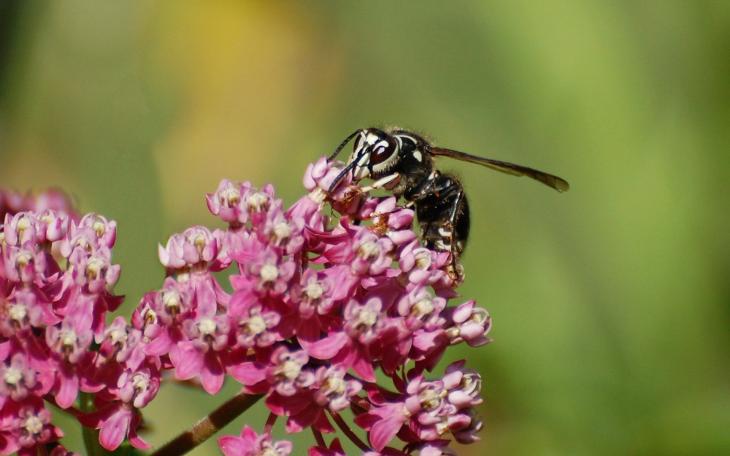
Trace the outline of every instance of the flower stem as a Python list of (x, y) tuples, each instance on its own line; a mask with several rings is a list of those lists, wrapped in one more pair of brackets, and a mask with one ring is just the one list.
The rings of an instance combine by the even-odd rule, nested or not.
[(327, 446), (325, 442), (321, 433), (317, 430), (312, 427), (311, 429), (314, 436), (316, 442), (319, 447), (323, 448), (327, 448)]
[(265, 425), (264, 432), (270, 434), (273, 427), (278, 417), (278, 416), (273, 413), (270, 413)]
[(188, 452), (209, 438), (261, 399), (262, 395), (248, 395), (242, 392), (233, 397), (189, 428), (150, 455), (153, 456), (173, 456), (182, 455)]
[[(108, 454), (100, 445), (98, 435), (98, 430), (82, 425), (82, 436), (85, 448), (88, 455), (93, 456), (105, 455)], [(79, 401), (80, 411), (87, 413), (94, 411), (94, 398), (93, 394), (81, 392)]]
[(359, 438), (342, 418), (338, 413), (330, 412), (332, 417), (342, 431), (354, 444), (364, 452), (371, 451), (373, 450)]

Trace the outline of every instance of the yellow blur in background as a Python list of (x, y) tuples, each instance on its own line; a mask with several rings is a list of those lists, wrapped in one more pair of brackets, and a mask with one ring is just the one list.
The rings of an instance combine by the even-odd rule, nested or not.
[[(647, 455), (730, 454), (729, 277), (730, 83), (730, 1), (652, 0), (633, 2), (564, 0), (359, 2), (33, 1), (0, 1), (0, 186), (22, 190), (59, 186), (71, 193), (82, 210), (102, 213), (120, 224), (115, 259), (124, 269), (117, 291), (128, 296), (121, 314), (128, 314), (145, 291), (160, 287), (164, 272), (157, 261), (156, 244), (192, 224), (216, 225), (202, 198), (223, 178), (273, 184), (288, 204), (302, 195), (301, 177), (307, 164), (328, 153), (354, 128), (395, 123), (428, 133), (438, 144), (551, 171), (570, 180), (572, 191), (561, 195), (536, 184), (458, 162), (440, 161), (439, 166), (462, 175), (472, 210), (472, 232), (464, 262), (467, 278), (460, 291), (489, 309), (494, 320), (492, 345), (450, 353), (444, 363), (463, 357), (485, 377), (482, 442), (457, 449), (463, 455)], [(218, 397), (170, 386), (146, 409), (150, 442), (157, 446), (237, 391), (231, 381)], [(224, 429), (236, 435), (245, 422), (260, 430), (265, 416), (261, 407)], [(68, 426), (67, 446), (82, 452), (79, 433)], [(302, 454), (311, 437), (295, 436), (296, 454)], [(216, 454), (213, 440), (192, 454)]]

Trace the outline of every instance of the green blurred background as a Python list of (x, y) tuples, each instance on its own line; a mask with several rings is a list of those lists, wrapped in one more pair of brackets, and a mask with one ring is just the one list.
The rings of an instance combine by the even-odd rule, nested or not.
[[(301, 178), (306, 164), (329, 152), (350, 130), (376, 124), (397, 124), (426, 132), (444, 145), (552, 171), (570, 180), (572, 191), (560, 195), (536, 184), (459, 163), (441, 162), (464, 177), (473, 213), (473, 232), (464, 262), (467, 273), (462, 295), (475, 298), (494, 315), (493, 345), (450, 354), (450, 359), (466, 356), (485, 378), (484, 430), (480, 444), (458, 448), (462, 455), (649, 455), (730, 454), (729, 256), (730, 1), (606, 0), (399, 2), (212, 2), (0, 1), (0, 6), (0, 186), (24, 189), (59, 185), (72, 194), (83, 211), (98, 211), (120, 222), (115, 258), (124, 268), (118, 290), (129, 297), (123, 313), (128, 313), (144, 291), (159, 287), (164, 274), (156, 259), (156, 244), (193, 223), (215, 225), (202, 199), (224, 177), (273, 184), (288, 204), (302, 195)], [(149, 407), (152, 444), (161, 443), (237, 390), (230, 383), (218, 398), (172, 386)], [(225, 431), (236, 434), (245, 421), (261, 428), (261, 410), (252, 418), (241, 418)], [(67, 444), (80, 451), (78, 433), (70, 429)], [(215, 444), (206, 444), (193, 454), (214, 454)]]

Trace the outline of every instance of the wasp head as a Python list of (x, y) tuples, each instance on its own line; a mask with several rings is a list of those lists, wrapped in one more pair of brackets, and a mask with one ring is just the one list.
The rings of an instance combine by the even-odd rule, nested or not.
[(374, 128), (369, 128), (357, 131), (345, 140), (341, 147), (354, 137), (354, 147), (346, 166), (335, 179), (330, 186), (330, 191), (334, 190), (340, 182), (348, 173), (352, 172), (353, 180), (358, 181), (367, 178), (376, 178), (387, 174), (397, 162), (401, 145), (399, 139), (381, 130)]

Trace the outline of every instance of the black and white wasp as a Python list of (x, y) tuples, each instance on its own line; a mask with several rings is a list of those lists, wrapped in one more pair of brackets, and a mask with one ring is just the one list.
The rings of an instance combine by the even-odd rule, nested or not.
[(328, 159), (333, 160), (351, 140), (355, 140), (353, 150), (345, 167), (330, 185), (331, 193), (348, 173), (352, 173), (355, 182), (368, 178), (376, 181), (362, 190), (368, 191), (378, 188), (384, 188), (390, 191), (397, 197), (402, 197), (414, 207), (421, 229), (421, 237), (427, 247), (440, 251), (449, 251), (452, 256), (451, 273), (458, 279), (461, 275), (457, 261), (464, 250), (468, 236), (470, 224), (468, 203), (462, 184), (454, 175), (442, 172), (435, 168), (433, 157), (443, 156), (481, 165), (505, 173), (517, 176), (527, 176), (561, 192), (569, 190), (568, 181), (554, 175), (528, 167), (473, 155), (446, 148), (436, 147), (420, 136), (412, 132), (396, 128), (384, 130), (376, 128), (368, 128), (355, 131), (346, 138)]

